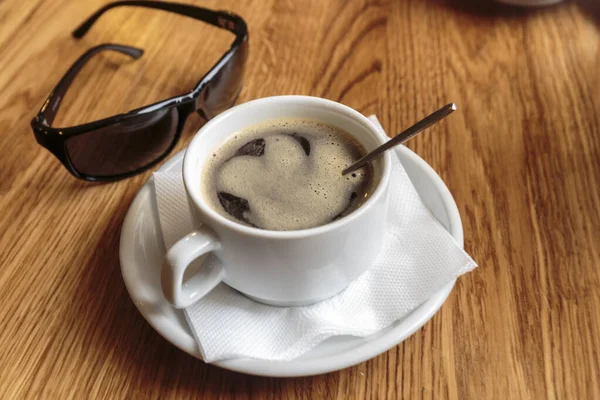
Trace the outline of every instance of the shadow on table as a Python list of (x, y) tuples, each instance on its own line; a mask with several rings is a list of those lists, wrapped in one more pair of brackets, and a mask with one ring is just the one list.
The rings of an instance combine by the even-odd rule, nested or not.
[(582, 10), (582, 12), (596, 23), (600, 25), (600, 1), (596, 0), (583, 0), (565, 1), (553, 5), (536, 7), (523, 7), (506, 4), (490, 0), (426, 0), (431, 3), (450, 8), (457, 11), (479, 17), (488, 18), (505, 18), (503, 19), (522, 18), (536, 14), (547, 13), (553, 13), (557, 10), (565, 7), (569, 7), (573, 2)]
[[(559, 8), (568, 6), (569, 1), (567, 1), (553, 5), (536, 7), (524, 7), (507, 4), (492, 0), (426, 0), (432, 3), (474, 16), (486, 18), (501, 18), (505, 19), (520, 18), (542, 13), (553, 13)], [(598, 0), (583, 0), (583, 2), (595, 3)]]
[[(574, 3), (584, 16), (600, 27), (600, 0), (566, 0), (557, 4), (535, 7), (527, 7), (505, 4), (495, 0), (424, 0), (431, 4), (473, 17), (490, 20), (510, 20), (525, 19), (532, 16), (545, 14), (550, 15), (554, 14), (559, 10), (570, 8)], [(415, 1), (423, 1), (421, 0), (412, 0)]]
[(600, 1), (596, 0), (577, 0), (576, 2), (582, 11), (593, 20), (596, 24), (600, 25)]

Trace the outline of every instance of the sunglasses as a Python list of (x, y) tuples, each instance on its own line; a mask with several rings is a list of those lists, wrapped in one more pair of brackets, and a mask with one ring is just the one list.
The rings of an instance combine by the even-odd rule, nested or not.
[(188, 116), (196, 110), (204, 119), (210, 119), (233, 105), (236, 101), (241, 90), (244, 70), (248, 52), (248, 33), (246, 24), (242, 18), (230, 12), (218, 11), (182, 4), (153, 1), (122, 1), (107, 4), (91, 16), (72, 33), (75, 38), (82, 38), (99, 17), (110, 9), (121, 6), (136, 6), (162, 10), (190, 17), (230, 31), (236, 35), (231, 47), (196, 85), (191, 92), (115, 116), (76, 126), (61, 128), (51, 126), (65, 93), (79, 71), (94, 55), (106, 51), (116, 51), (136, 59), (142, 56), (143, 49), (114, 44), (102, 44), (88, 50), (68, 70), (45, 101), (40, 111), (31, 123), (37, 142), (54, 154), (75, 177), (90, 181), (113, 181), (129, 177), (146, 170), (164, 159), (176, 145)]

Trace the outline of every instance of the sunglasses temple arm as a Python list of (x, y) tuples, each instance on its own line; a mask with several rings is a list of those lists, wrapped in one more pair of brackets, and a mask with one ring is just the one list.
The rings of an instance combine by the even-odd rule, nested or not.
[(238, 40), (243, 39), (247, 34), (247, 27), (245, 21), (240, 17), (232, 13), (224, 11), (215, 11), (204, 8), (178, 3), (171, 3), (159, 1), (148, 1), (131, 0), (127, 1), (119, 1), (110, 3), (101, 8), (93, 14), (73, 31), (72, 34), (75, 38), (79, 38), (83, 37), (96, 21), (107, 11), (113, 8), (123, 6), (130, 6), (157, 9), (174, 13), (193, 18), (233, 32), (238, 36)]
[(73, 80), (86, 63), (95, 55), (103, 51), (110, 50), (125, 54), (133, 58), (137, 59), (143, 55), (143, 50), (138, 48), (114, 44), (102, 44), (91, 48), (78, 58), (61, 79), (49, 96), (42, 107), (38, 116), (38, 120), (47, 126), (51, 126), (63, 98)]

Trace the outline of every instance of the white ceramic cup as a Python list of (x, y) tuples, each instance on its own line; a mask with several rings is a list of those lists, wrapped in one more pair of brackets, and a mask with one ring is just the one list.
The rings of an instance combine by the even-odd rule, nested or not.
[[(204, 125), (192, 140), (185, 154), (183, 164), (183, 178), (196, 230), (180, 240), (169, 249), (161, 273), (162, 288), (166, 299), (178, 308), (187, 307), (208, 293), (217, 285), (222, 282), (258, 301), (272, 305), (287, 306), (311, 304), (336, 295), (369, 268), (380, 250), (388, 205), (388, 190), (391, 168), (391, 157), (389, 151), (373, 163), (376, 187), (369, 199), (356, 210), (346, 216), (326, 225), (296, 231), (270, 231), (242, 225), (220, 215), (207, 204), (202, 187), (202, 173), (205, 162), (217, 149), (235, 134), (250, 126), (272, 119), (291, 118), (307, 119), (324, 122), (345, 130), (358, 140), (369, 151), (385, 142), (387, 138), (362, 114), (342, 104), (319, 98), (303, 96), (279, 96), (260, 99), (239, 105), (221, 114)], [(200, 271), (184, 282), (184, 272), (195, 259), (210, 252), (221, 260), (218, 266), (203, 266)]]

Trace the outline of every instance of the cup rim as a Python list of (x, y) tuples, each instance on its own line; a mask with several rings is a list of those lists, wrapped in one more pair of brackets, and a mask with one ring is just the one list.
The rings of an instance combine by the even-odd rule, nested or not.
[(349, 214), (337, 220), (324, 225), (304, 229), (284, 231), (268, 230), (244, 225), (228, 219), (212, 209), (202, 198), (197, 190), (191, 187), (192, 181), (188, 182), (193, 171), (193, 155), (196, 149), (202, 145), (203, 133), (213, 129), (223, 121), (233, 115), (254, 107), (268, 107), (269, 103), (298, 102), (315, 106), (321, 106), (343, 114), (359, 122), (374, 134), (376, 138), (381, 139), (381, 144), (385, 143), (386, 135), (367, 118), (356, 110), (337, 102), (317, 97), (300, 95), (286, 95), (282, 96), (273, 96), (261, 98), (240, 104), (225, 111), (209, 121), (196, 133), (186, 149), (183, 161), (183, 182), (188, 196), (203, 213), (203, 218), (208, 218), (211, 222), (238, 233), (259, 238), (278, 239), (296, 239), (320, 235), (340, 228), (350, 224), (366, 212), (368, 208), (373, 207), (385, 193), (388, 186), (391, 174), (391, 155), (389, 151), (382, 154), (382, 170), (380, 179), (373, 193), (366, 202)]

